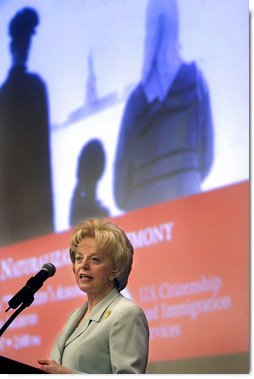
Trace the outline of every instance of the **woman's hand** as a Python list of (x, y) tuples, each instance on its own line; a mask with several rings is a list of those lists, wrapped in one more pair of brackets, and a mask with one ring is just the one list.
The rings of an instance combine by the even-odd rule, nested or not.
[(69, 369), (67, 367), (63, 366), (55, 361), (53, 360), (44, 359), (40, 359), (36, 361), (41, 365), (40, 368), (42, 370), (47, 373), (52, 374), (72, 374), (73, 372)]

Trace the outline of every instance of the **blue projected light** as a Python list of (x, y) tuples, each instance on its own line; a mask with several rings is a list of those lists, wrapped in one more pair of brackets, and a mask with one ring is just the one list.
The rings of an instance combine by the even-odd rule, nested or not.
[[(246, 21), (249, 10), (247, 1), (215, 0), (192, 0), (191, 8), (189, 0), (162, 2), (162, 9), (158, 9), (160, 2), (154, 2), (148, 23), (148, 5), (153, 2), (145, 0), (108, 1), (96, 0), (91, 2), (75, 0), (71, 2), (64, 0), (52, 2), (48, 0), (25, 1), (20, 0), (15, 2), (5, 1), (0, 2), (1, 20), (0, 30), (1, 48), (0, 82), (3, 87), (13, 62), (10, 45), (12, 38), (9, 34), (9, 23), (16, 13), (24, 7), (32, 7), (37, 11), (39, 20), (35, 33), (31, 35), (28, 57), (25, 63), (28, 73), (32, 73), (44, 83), (48, 109), (49, 131), (48, 142), (50, 165), (53, 215), (51, 220), (53, 225), (45, 229), (38, 226), (37, 235), (52, 231), (59, 232), (72, 227), (71, 217), (74, 199), (78, 205), (85, 201), (84, 215), (120, 215), (128, 210), (171, 199), (164, 191), (161, 183), (157, 185), (157, 199), (152, 192), (144, 204), (130, 192), (118, 203), (115, 187), (120, 183), (120, 197), (128, 187), (142, 188), (140, 168), (147, 182), (152, 180), (167, 167), (174, 167), (178, 170), (183, 159), (196, 171), (196, 178), (184, 175), (185, 184), (180, 186), (186, 188), (193, 182), (193, 192), (187, 192), (176, 185), (176, 191), (181, 197), (200, 191), (206, 191), (248, 179), (249, 171), (249, 128), (248, 25)], [(203, 79), (198, 79), (196, 91), (184, 95), (204, 98), (209, 94), (209, 104), (205, 101), (201, 102), (200, 127), (211, 117), (213, 137), (210, 130), (199, 146), (197, 141), (193, 143), (201, 155), (210, 148), (210, 157), (201, 158), (208, 161), (207, 170), (200, 173), (200, 160), (187, 150), (185, 158), (177, 156), (180, 149), (188, 149), (182, 139), (189, 130), (182, 128), (182, 122), (171, 124), (179, 145), (176, 152), (171, 135), (167, 135), (167, 125), (160, 121), (165, 129), (159, 144), (166, 150), (161, 154), (173, 154), (162, 167), (153, 166), (150, 170), (147, 160), (141, 161), (138, 152), (143, 156), (156, 149), (153, 159), (163, 160), (156, 155), (159, 148), (144, 139), (142, 149), (138, 145), (134, 149), (134, 139), (127, 134), (124, 144), (133, 156), (131, 166), (126, 166), (126, 176), (122, 177), (127, 157), (119, 162), (119, 179), (114, 169), (117, 164), (116, 159), (120, 144), (120, 131), (127, 104), (137, 86), (145, 81), (145, 73), (147, 62), (147, 45), (149, 37), (155, 44), (151, 49), (157, 58), (157, 69), (148, 73), (146, 99), (148, 105), (156, 101), (156, 92), (162, 103), (182, 64), (190, 67), (193, 63), (198, 71), (186, 72), (185, 77), (195, 84), (195, 75), (201, 75)], [(28, 131), (29, 138), (23, 135), (22, 142), (18, 135), (11, 136), (12, 130), (0, 136), (3, 142), (7, 141), (11, 149), (0, 164), (7, 167), (9, 157), (19, 153), (17, 161), (22, 174), (22, 158), (31, 161), (29, 154), (39, 136), (36, 124), (33, 137)], [(34, 199), (36, 163), (24, 176), (27, 186), (19, 178), (13, 183), (19, 183), (19, 200), (23, 206), (22, 194), (28, 191), (30, 200)], [(82, 155), (86, 147), (94, 140), (101, 146), (91, 152), (93, 159), (86, 161)], [(166, 57), (161, 54), (159, 43), (167, 34), (171, 37), (165, 40), (168, 47)], [(5, 204), (11, 204), (9, 188), (13, 188), (11, 178), (10, 185), (6, 190)], [(177, 50), (171, 40), (177, 23)], [(172, 14), (168, 14), (167, 5), (178, 7)], [(135, 197), (131, 206), (126, 205), (128, 196)], [(32, 219), (32, 212), (27, 211), (23, 218)], [(143, 128), (140, 133), (146, 133), (146, 122), (143, 118)], [(45, 185), (45, 180), (38, 178), (39, 186)], [(15, 212), (15, 207), (9, 206), (6, 212)], [(210, 116), (203, 110), (208, 106)], [(158, 120), (153, 118), (154, 126), (158, 125)], [(82, 175), (82, 166), (88, 175)], [(33, 154), (40, 154), (37, 147)], [(182, 170), (189, 170), (187, 163)], [(131, 111), (129, 107), (127, 113), (131, 118)], [(31, 238), (28, 232), (23, 238)], [(136, 102), (142, 101), (143, 94)], [(29, 110), (35, 109), (30, 103)], [(100, 167), (96, 165), (101, 158)], [(150, 187), (143, 192), (149, 193)], [(209, 145), (213, 138), (213, 147)], [(92, 174), (97, 170), (97, 176)]]

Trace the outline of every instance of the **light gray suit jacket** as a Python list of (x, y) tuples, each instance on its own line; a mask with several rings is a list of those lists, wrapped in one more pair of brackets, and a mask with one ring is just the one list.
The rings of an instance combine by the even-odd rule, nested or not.
[(143, 311), (140, 307), (130, 300), (126, 298), (114, 288), (94, 309), (90, 314), (88, 319), (77, 327), (79, 321), (87, 308), (87, 303), (72, 313), (63, 330), (57, 339), (51, 351), (51, 359), (55, 360), (67, 367), (73, 370), (74, 373), (115, 374), (140, 374), (145, 373), (148, 357), (149, 330), (147, 321)]

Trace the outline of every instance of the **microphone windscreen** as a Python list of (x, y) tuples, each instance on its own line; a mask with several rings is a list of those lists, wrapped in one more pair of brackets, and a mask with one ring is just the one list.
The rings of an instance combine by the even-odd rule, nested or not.
[(56, 271), (56, 270), (55, 266), (51, 263), (47, 263), (43, 265), (42, 268), (43, 269), (47, 271), (50, 277), (54, 275)]

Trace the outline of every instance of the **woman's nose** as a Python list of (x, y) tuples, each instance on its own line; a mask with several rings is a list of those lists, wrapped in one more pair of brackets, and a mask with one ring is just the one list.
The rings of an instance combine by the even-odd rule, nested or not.
[(88, 258), (84, 256), (82, 261), (81, 264), (83, 268), (89, 268), (90, 267), (89, 264), (89, 259)]

